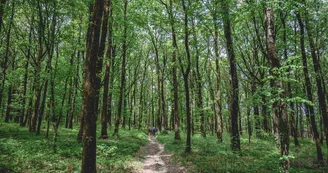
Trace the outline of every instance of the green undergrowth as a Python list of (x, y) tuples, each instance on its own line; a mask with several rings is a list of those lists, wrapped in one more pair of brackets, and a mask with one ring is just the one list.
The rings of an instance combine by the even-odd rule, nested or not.
[[(80, 172), (82, 153), (82, 144), (77, 142), (76, 140), (78, 129), (69, 130), (71, 129), (60, 128), (57, 143), (57, 153), (54, 153), (53, 148), (53, 134), (51, 129), (49, 135), (49, 139), (45, 139), (45, 128), (41, 133), (41, 135), (37, 136), (33, 133), (29, 133), (27, 128), (21, 128), (16, 124), (12, 124), (0, 123), (0, 172), (27, 172), (31, 173), (35, 172)], [(133, 160), (140, 147), (147, 143), (147, 135), (141, 131), (120, 129), (120, 137), (115, 137), (109, 136), (109, 139), (105, 140), (97, 139), (97, 168), (98, 172), (128, 172), (130, 168), (129, 163)], [(112, 135), (113, 129), (109, 129), (108, 134)], [(96, 127), (100, 130), (100, 124)], [(99, 131), (97, 131), (97, 135), (99, 136)]]
[[(266, 139), (258, 139), (252, 138), (250, 145), (248, 142), (248, 137), (245, 133), (241, 138), (241, 152), (232, 152), (230, 145), (230, 138), (226, 133), (224, 136), (223, 143), (218, 143), (216, 137), (209, 135), (204, 139), (201, 135), (197, 134), (191, 138), (192, 144), (192, 153), (188, 154), (184, 153), (185, 149), (185, 141), (186, 137), (184, 133), (181, 133), (182, 141), (174, 141), (174, 132), (171, 132), (166, 135), (158, 135), (157, 138), (161, 143), (165, 144), (165, 150), (171, 152), (175, 153), (174, 158), (175, 159), (183, 164), (188, 170), (188, 172), (195, 173), (223, 173), (227, 172), (234, 173), (242, 172), (257, 173), (277, 173), (281, 172), (279, 165), (280, 154), (273, 137), (269, 137)], [(300, 139), (301, 147), (295, 147), (291, 138), (290, 143), (291, 168), (289, 172), (298, 173), (328, 172), (328, 164), (321, 166), (315, 163), (316, 153), (315, 144), (309, 139)], [(327, 156), (327, 151), (326, 147), (323, 147), (324, 152), (324, 156)]]

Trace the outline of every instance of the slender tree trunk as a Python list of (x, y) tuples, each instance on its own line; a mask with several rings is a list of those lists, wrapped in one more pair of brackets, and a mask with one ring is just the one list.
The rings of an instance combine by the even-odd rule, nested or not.
[(103, 20), (108, 20), (108, 13), (109, 15), (110, 21), (109, 25), (108, 44), (106, 56), (105, 72), (104, 81), (104, 85), (103, 102), (102, 109), (101, 124), (102, 128), (101, 129), (101, 133), (100, 138), (103, 139), (107, 139), (108, 137), (107, 130), (108, 118), (108, 94), (109, 90), (110, 72), (110, 64), (112, 53), (112, 9), (111, 0), (106, 0), (105, 3), (105, 11), (104, 15), (107, 14), (107, 19), (103, 18), (105, 19)]
[[(318, 99), (321, 115), (323, 120), (325, 136), (326, 140), (326, 145), (328, 145), (328, 123), (327, 106), (325, 98), (325, 94), (323, 88), (323, 84), (324, 84), (320, 77), (320, 63), (316, 53), (315, 44), (313, 38), (312, 31), (312, 27), (309, 21), (309, 15), (307, 11), (305, 11), (305, 25), (308, 37), (312, 59), (313, 64), (315, 73), (316, 74), (315, 76), (317, 87), (317, 91)], [(305, 3), (305, 0), (302, 1)]]
[[(165, 94), (164, 90), (165, 92), (164, 83), (164, 67), (161, 72), (161, 99), (162, 118), (161, 123), (162, 121), (161, 125), (163, 130), (166, 130), (167, 128), (167, 114), (165, 108)], [(165, 62), (163, 66), (166, 67)]]
[[(36, 133), (38, 135), (40, 134), (40, 130), (43, 118), (43, 116), (45, 108), (46, 101), (48, 88), (48, 82), (50, 81), (46, 80), (43, 89), (44, 87), (43, 93), (41, 104), (39, 112), (38, 121)], [(48, 72), (47, 72), (48, 74), (50, 73)]]
[(177, 140), (181, 140), (180, 131), (179, 126), (180, 128), (179, 115), (179, 111), (178, 88), (179, 86), (177, 78), (177, 64), (176, 57), (179, 56), (180, 56), (178, 52), (178, 48), (175, 30), (174, 23), (173, 6), (173, 2), (174, 1), (170, 0), (170, 6), (168, 12), (169, 10), (170, 18), (171, 29), (172, 39), (173, 50), (172, 59), (173, 66), (172, 69), (173, 86), (174, 96), (174, 105), (173, 109), (174, 115), (174, 127), (175, 135), (174, 139)]
[[(12, 120), (11, 111), (13, 90), (13, 85), (11, 82), (10, 85), (8, 89), (8, 92), (7, 107), (5, 121), (5, 122), (9, 122), (9, 120)], [(15, 54), (12, 59), (12, 66), (11, 68), (13, 72), (15, 69)]]
[[(103, 60), (105, 49), (105, 45), (107, 38), (108, 27), (109, 11), (109, 0), (103, 0), (104, 2), (104, 6), (102, 23), (101, 28), (101, 34), (98, 51), (97, 52), (98, 59), (96, 65), (97, 63), (96, 74), (97, 72), (96, 79), (96, 92), (95, 105), (95, 109), (97, 113), (96, 117), (98, 117), (98, 110), (100, 98), (101, 79), (101, 75), (103, 64)], [(106, 122), (107, 120), (107, 116), (105, 120)]]
[(38, 38), (37, 55), (37, 59), (34, 59), (35, 75), (35, 87), (34, 104), (34, 108), (33, 113), (31, 119), (29, 131), (32, 132), (36, 132), (36, 128), (37, 120), (39, 116), (39, 112), (40, 100), (42, 89), (40, 86), (41, 74), (40, 76), (41, 70), (41, 62), (43, 59), (45, 53), (43, 51), (43, 33), (44, 27), (43, 23), (42, 8), (40, 2), (40, 0), (38, 0), (37, 5), (39, 22), (38, 23)]
[(199, 55), (198, 42), (197, 35), (194, 24), (194, 20), (192, 20), (192, 27), (194, 32), (193, 36), (194, 36), (195, 47), (196, 51), (196, 76), (197, 94), (197, 104), (196, 102), (197, 107), (200, 117), (200, 128), (201, 134), (205, 139), (206, 135), (205, 124), (205, 120), (203, 108), (203, 103), (202, 86), (202, 78), (199, 67)]
[[(57, 153), (57, 142), (58, 130), (59, 124), (61, 120), (61, 116), (60, 115), (57, 121), (55, 110), (56, 110), (55, 105), (55, 74), (53, 71), (52, 65), (52, 60), (54, 51), (55, 39), (55, 31), (57, 22), (56, 15), (57, 17), (56, 1), (53, 1), (54, 5), (54, 12), (52, 20), (52, 27), (50, 45), (46, 46), (48, 47), (49, 69), (50, 79), (50, 103), (52, 120), (54, 132), (53, 141), (53, 149), (54, 153)], [(57, 53), (56, 59), (56, 63), (55, 68), (57, 68), (58, 56), (58, 44), (57, 47), (56, 53)]]
[(215, 27), (214, 36), (214, 46), (216, 59), (215, 61), (216, 65), (217, 79), (217, 106), (218, 104), (217, 118), (216, 120), (217, 122), (216, 127), (217, 125), (217, 130), (216, 132), (218, 140), (219, 143), (223, 142), (223, 123), (222, 118), (221, 95), (221, 79), (220, 66), (220, 62), (218, 40), (218, 27), (216, 13), (214, 16), (214, 29)]
[[(113, 44), (112, 52), (111, 65), (110, 63), (112, 71), (110, 77), (111, 75), (110, 79), (109, 88), (111, 90), (113, 85), (114, 79), (114, 75), (115, 69), (114, 71), (115, 65), (115, 59), (114, 59), (116, 54), (116, 50), (114, 45)], [(109, 92), (108, 101), (108, 121), (110, 128), (112, 125), (112, 92)]]
[[(305, 83), (306, 88), (307, 98), (310, 102), (313, 102), (313, 97), (311, 83), (308, 70), (307, 60), (305, 46), (305, 41), (304, 37), (305, 33), (305, 28), (300, 14), (298, 13), (296, 13), (296, 17), (297, 17), (300, 28), (300, 46), (301, 50), (303, 67), (303, 71)], [(313, 105), (309, 104), (307, 105), (306, 106), (308, 111), (307, 116), (308, 114), (308, 119), (310, 120), (313, 133), (313, 136), (316, 143), (317, 159), (319, 162), (323, 161), (323, 157), (322, 150), (321, 146), (319, 133), (317, 129), (317, 126), (315, 118), (314, 109)]]
[[(139, 104), (140, 108), (139, 113), (139, 121), (138, 125), (139, 123), (138, 129), (140, 130), (142, 126), (142, 121), (144, 105), (144, 93), (143, 95), (144, 91), (144, 82), (146, 78), (146, 76), (148, 65), (148, 60), (145, 60), (144, 69), (141, 81), (140, 96)], [(134, 104), (135, 102), (135, 97), (136, 97), (134, 94)], [(147, 59), (149, 55), (149, 54), (148, 52)], [(153, 97), (152, 100), (153, 102)], [(136, 119), (136, 116), (135, 117)]]
[[(73, 91), (73, 81), (72, 77), (69, 77), (69, 81), (68, 98), (67, 103), (71, 103)], [(70, 110), (69, 108), (66, 112), (65, 121), (65, 128), (69, 128), (70, 114), (69, 115), (70, 111)], [(73, 68), (73, 61), (75, 54), (75, 50), (72, 56), (70, 62), (71, 60), (71, 62), (70, 66), (72, 70)], [(71, 104), (70, 109), (72, 106)], [(64, 98), (63, 101), (64, 103)]]
[[(2, 78), (0, 92), (0, 109), (2, 105), (3, 90), (4, 92), (6, 77), (6, 72), (8, 64), (10, 47), (11, 33), (11, 28), (12, 28), (15, 11), (15, 2), (12, 2), (12, 8), (10, 20), (8, 30), (6, 36), (6, 49), (5, 54), (4, 61), (2, 64)], [(1, 4), (1, 8), (2, 8), (0, 12), (3, 13), (3, 8), (5, 4), (6, 1), (1, 0), (3, 1), (0, 2)], [(5, 122), (9, 122), (9, 117), (6, 116), (5, 121)], [(2, 14), (0, 14), (1, 23), (0, 24), (2, 24)], [(0, 25), (0, 29), (1, 31), (1, 27)], [(8, 99), (9, 101), (9, 96)], [(10, 99), (11, 101), (11, 98)]]
[(126, 64), (127, 45), (127, 9), (129, 1), (130, 0), (125, 0), (124, 7), (124, 31), (122, 51), (122, 56), (123, 54), (122, 60), (121, 79), (120, 88), (120, 92), (118, 106), (118, 113), (116, 118), (115, 127), (114, 133), (113, 136), (118, 136), (119, 130), (119, 125), (121, 120), (122, 108), (124, 94), (125, 82)]
[[(294, 114), (295, 116), (294, 109), (295, 107), (293, 102), (292, 101), (289, 105), (291, 109), (290, 114), (290, 120), (291, 134), (294, 138), (294, 142), (295, 146), (300, 146), (297, 136), (297, 132), (295, 126), (295, 119)], [(286, 20), (285, 22), (287, 15), (281, 12), (280, 14), (280, 18), (282, 23), (283, 30), (283, 34), (284, 52), (284, 57), (287, 61), (288, 58), (287, 51), (287, 37), (286, 24)], [(293, 97), (292, 93), (291, 84), (289, 81), (287, 85), (288, 91), (288, 97), (291, 98)], [(290, 67), (287, 72), (290, 73)]]
[(238, 128), (239, 105), (238, 88), (238, 79), (236, 65), (236, 61), (234, 52), (232, 35), (231, 30), (230, 18), (229, 9), (229, 5), (227, 1), (223, 0), (221, 1), (222, 5), (224, 26), (224, 33), (226, 41), (226, 48), (229, 59), (230, 69), (230, 74), (232, 86), (231, 91), (231, 106), (230, 110), (231, 122), (231, 127), (232, 133), (231, 144), (232, 150), (240, 150), (240, 140)]
[[(28, 72), (29, 62), (31, 54), (32, 35), (33, 25), (33, 21), (30, 26), (29, 37), (29, 45), (27, 49), (27, 54), (25, 68), (24, 76), (23, 89), (23, 94), (22, 103), (23, 107), (21, 111), (20, 122), (20, 126), (23, 127), (25, 126), (24, 120), (26, 107), (25, 105), (26, 103), (27, 85), (28, 79)], [(34, 19), (34, 14), (32, 14), (32, 19)]]
[(7, 106), (5, 120), (5, 122), (9, 122), (12, 118), (10, 113), (11, 111), (12, 95), (13, 94), (12, 91), (13, 87), (11, 83), (8, 89), (8, 93)]
[(188, 21), (189, 5), (190, 5), (188, 1), (188, 8), (185, 1), (186, 0), (182, 0), (183, 9), (184, 13), (184, 30), (185, 34), (184, 43), (186, 51), (187, 56), (187, 67), (185, 71), (181, 62), (181, 56), (179, 60), (181, 66), (181, 70), (183, 74), (186, 101), (185, 102), (186, 109), (187, 127), (187, 132), (186, 145), (185, 152), (187, 153), (191, 153), (191, 117), (190, 102), (189, 83), (189, 75), (191, 68), (191, 58), (189, 46), (189, 30)]

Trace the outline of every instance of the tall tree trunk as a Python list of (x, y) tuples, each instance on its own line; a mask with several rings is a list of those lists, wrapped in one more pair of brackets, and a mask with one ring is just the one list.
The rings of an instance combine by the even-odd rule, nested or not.
[[(5, 121), (5, 122), (9, 122), (9, 120), (12, 120), (11, 111), (13, 90), (13, 85), (11, 82), (10, 85), (8, 89), (8, 92), (7, 107)], [(11, 70), (14, 71), (15, 69), (15, 54), (12, 58), (12, 62), (10, 63), (12, 63)]]
[[(167, 128), (167, 117), (168, 117), (166, 112), (165, 105), (165, 94), (164, 90), (165, 92), (164, 83), (164, 78), (165, 68), (163, 68), (161, 72), (161, 102), (162, 116), (161, 123), (162, 121), (161, 125), (163, 130), (166, 130)], [(164, 59), (164, 62), (163, 67), (166, 67), (165, 61)], [(165, 57), (163, 58), (165, 59)]]
[[(296, 13), (296, 17), (297, 17), (300, 28), (300, 45), (302, 57), (303, 71), (306, 89), (307, 97), (308, 100), (313, 103), (313, 97), (311, 83), (308, 70), (307, 60), (305, 46), (305, 41), (304, 37), (305, 33), (305, 28), (300, 14), (298, 13)], [(306, 105), (308, 112), (306, 115), (308, 115), (308, 119), (310, 120), (313, 133), (313, 136), (316, 143), (317, 159), (319, 162), (323, 161), (323, 157), (322, 150), (321, 146), (319, 133), (317, 129), (317, 126), (315, 118), (314, 109), (313, 105), (309, 104)]]
[(223, 140), (223, 123), (222, 118), (221, 95), (221, 79), (220, 66), (220, 62), (218, 40), (218, 29), (217, 12), (216, 12), (213, 17), (214, 23), (214, 29), (215, 27), (214, 36), (214, 46), (216, 59), (215, 61), (216, 65), (217, 79), (217, 99), (216, 99), (218, 107), (217, 116), (217, 125), (216, 123), (217, 129), (216, 133), (217, 135), (218, 141), (220, 144)]
[(206, 135), (205, 124), (205, 120), (203, 108), (203, 103), (202, 86), (202, 77), (200, 72), (199, 61), (200, 56), (199, 53), (198, 43), (197, 32), (195, 28), (194, 20), (192, 20), (192, 26), (194, 34), (193, 33), (194, 38), (196, 53), (196, 76), (197, 94), (197, 104), (196, 102), (197, 107), (200, 117), (200, 128), (201, 134), (205, 139)]
[[(283, 91), (278, 96), (281, 98), (273, 103), (273, 108), (275, 112), (276, 110), (278, 114), (279, 124), (280, 147), (280, 152), (282, 157), (288, 157), (289, 153), (289, 135), (288, 118), (287, 114), (286, 105), (284, 101), (285, 97), (285, 94), (283, 83), (279, 77), (280, 77), (277, 73), (276, 69), (277, 70), (281, 67), (280, 60), (277, 56), (275, 52), (274, 25), (274, 13), (272, 8), (270, 7), (266, 7), (265, 10), (265, 19), (267, 30), (268, 61), (270, 62), (271, 68), (273, 75), (277, 78), (274, 82), (274, 86)], [(289, 172), (290, 165), (289, 160), (288, 158), (286, 159), (281, 160), (281, 166), (284, 172)]]
[[(98, 110), (100, 97), (101, 79), (101, 75), (103, 64), (103, 60), (105, 49), (105, 45), (107, 38), (108, 27), (109, 11), (109, 0), (103, 0), (104, 2), (104, 6), (102, 23), (101, 30), (101, 36), (99, 46), (97, 53), (98, 59), (97, 58), (97, 63), (96, 74), (97, 72), (96, 79), (96, 92), (95, 105), (95, 109), (97, 113), (96, 117), (98, 117)], [(108, 119), (104, 120), (107, 121), (107, 120)]]
[[(140, 95), (139, 106), (140, 106), (139, 113), (139, 121), (138, 125), (139, 123), (138, 129), (140, 130), (142, 126), (142, 121), (144, 105), (144, 96), (143, 96), (145, 86), (144, 88), (144, 82), (145, 80), (148, 67), (148, 60), (145, 60), (144, 65), (144, 69), (141, 81)], [(134, 95), (134, 102), (135, 104), (135, 99), (136, 95)], [(147, 57), (148, 59), (149, 54), (148, 52)], [(135, 118), (137, 118), (136, 116), (135, 114)], [(153, 97), (152, 100), (153, 102)]]
[(97, 79), (97, 72), (99, 71), (97, 63), (100, 58), (97, 53), (99, 48), (101, 21), (103, 12), (104, 4), (104, 0), (95, 0), (92, 11), (91, 15), (92, 21), (89, 25), (91, 31), (88, 33), (87, 38), (88, 41), (87, 46), (87, 53), (85, 65), (85, 73), (83, 87), (83, 113), (82, 117), (83, 123), (83, 145), (82, 162), (81, 173), (96, 173), (96, 124), (97, 108), (95, 103), (97, 98), (97, 86), (98, 88)]
[(103, 20), (108, 20), (108, 15), (109, 13), (110, 18), (108, 38), (108, 44), (106, 56), (105, 73), (104, 80), (104, 84), (103, 103), (102, 108), (101, 125), (102, 125), (100, 138), (103, 139), (109, 138), (108, 137), (107, 131), (108, 117), (108, 95), (109, 89), (110, 73), (110, 69), (111, 63), (110, 65), (112, 53), (112, 9), (111, 0), (106, 0), (105, 3), (105, 11), (108, 11), (103, 14), (107, 14), (107, 19), (104, 18)]
[[(54, 5), (54, 7), (51, 30), (51, 34), (49, 42), (47, 46), (48, 52), (49, 64), (50, 84), (50, 103), (52, 120), (54, 132), (53, 141), (53, 149), (54, 153), (57, 153), (57, 142), (58, 130), (59, 124), (61, 120), (61, 116), (60, 115), (57, 121), (55, 110), (55, 90), (55, 74), (53, 71), (52, 64), (52, 60), (54, 51), (55, 43), (55, 35), (57, 20), (57, 11), (56, 7), (57, 7), (56, 1), (53, 1)], [(56, 71), (59, 54), (58, 51), (58, 45), (57, 43), (56, 58), (55, 71)], [(49, 120), (48, 118), (48, 122), (49, 124)]]
[(174, 139), (177, 140), (181, 140), (180, 132), (179, 128), (180, 126), (179, 117), (179, 113), (178, 88), (179, 86), (177, 78), (177, 64), (176, 57), (179, 56), (178, 49), (177, 41), (176, 36), (174, 25), (173, 5), (173, 2), (174, 1), (170, 0), (170, 7), (168, 11), (169, 11), (170, 17), (171, 31), (172, 37), (173, 43), (172, 41), (173, 48), (172, 61), (173, 65), (172, 70), (173, 86), (174, 96), (174, 105), (173, 109), (174, 115), (174, 127), (175, 135)]
[(28, 73), (29, 62), (31, 54), (31, 53), (32, 35), (34, 14), (32, 14), (32, 23), (30, 24), (29, 39), (29, 45), (27, 49), (27, 53), (24, 76), (23, 89), (23, 94), (22, 103), (23, 107), (21, 111), (20, 120), (20, 126), (23, 127), (25, 126), (24, 120), (26, 108), (25, 103), (26, 105), (26, 95), (27, 91)]
[[(80, 69), (81, 53), (83, 56), (83, 51), (82, 53), (79, 49), (77, 52), (77, 57), (76, 61), (77, 61), (75, 74), (74, 79), (73, 93), (72, 102), (70, 108), (70, 116), (68, 126), (68, 128), (73, 129), (73, 121), (75, 113), (75, 109), (76, 105), (75, 105), (77, 93), (77, 88), (79, 84), (80, 73)], [(80, 44), (81, 46), (82, 28), (82, 23), (83, 21), (81, 16), (79, 26), (79, 36), (77, 41), (79, 46)], [(62, 105), (63, 107), (63, 103), (62, 101)], [(66, 83), (64, 84), (67, 84), (67, 80)]]
[[(187, 57), (187, 66), (186, 70), (184, 70), (183, 65), (181, 61), (181, 57), (179, 55), (180, 66), (181, 64), (181, 70), (183, 74), (186, 101), (185, 102), (186, 109), (187, 127), (187, 132), (186, 145), (185, 152), (187, 153), (191, 153), (191, 117), (190, 102), (189, 83), (189, 75), (191, 68), (191, 58), (189, 46), (189, 32), (188, 19), (189, 7), (187, 7), (186, 4), (185, 0), (182, 0), (183, 9), (184, 13), (184, 30), (185, 34), (184, 43), (186, 51)], [(188, 2), (188, 6), (190, 5), (189, 0)]]
[(226, 43), (226, 48), (229, 60), (230, 68), (230, 74), (232, 86), (231, 91), (231, 106), (230, 110), (231, 122), (231, 127), (232, 133), (231, 144), (232, 150), (240, 150), (240, 140), (238, 128), (239, 99), (238, 94), (239, 96), (238, 85), (238, 79), (236, 66), (236, 62), (233, 45), (233, 41), (232, 37), (230, 20), (229, 7), (229, 2), (226, 1), (228, 0), (221, 0), (223, 13), (224, 28), (224, 32)]
[[(319, 101), (320, 112), (322, 117), (325, 130), (324, 129), (325, 133), (326, 144), (328, 147), (328, 119), (327, 106), (325, 98), (325, 94), (323, 88), (324, 83), (323, 82), (321, 79), (320, 74), (320, 63), (316, 53), (315, 43), (314, 43), (312, 31), (312, 27), (309, 21), (309, 15), (307, 10), (305, 10), (305, 25), (308, 37), (308, 41), (309, 41), (311, 55), (315, 73), (316, 74), (315, 76), (317, 87), (318, 103)], [(303, 0), (303, 1), (305, 5), (305, 0)]]
[[(295, 127), (295, 116), (294, 118), (295, 113), (294, 111), (295, 107), (293, 102), (289, 102), (291, 103), (289, 105), (291, 109), (290, 114), (290, 118), (291, 134), (293, 137), (294, 138), (294, 142), (295, 146), (299, 147), (300, 145), (300, 144), (297, 137), (297, 131)], [(284, 57), (287, 61), (288, 58), (287, 51), (287, 37), (286, 24), (286, 20), (287, 14), (284, 14), (282, 11), (280, 14), (280, 19), (282, 23), (283, 31), (283, 35), (284, 51)], [(288, 90), (288, 97), (291, 98), (293, 97), (291, 86), (291, 82), (288, 82), (287, 86)], [(289, 74), (290, 76), (290, 67), (287, 71)], [(293, 62), (290, 63), (293, 64)]]
[(118, 136), (119, 130), (119, 125), (121, 120), (122, 108), (124, 94), (125, 82), (126, 64), (127, 45), (127, 9), (129, 1), (130, 0), (125, 0), (124, 7), (124, 32), (122, 50), (122, 64), (121, 75), (120, 92), (118, 106), (118, 113), (116, 117), (115, 128), (113, 135), (114, 136)]
[[(14, 14), (15, 10), (15, 2), (12, 2), (12, 8), (10, 20), (8, 30), (6, 36), (6, 49), (5, 53), (4, 62), (2, 62), (2, 74), (1, 76), (2, 78), (0, 90), (0, 109), (2, 105), (3, 90), (4, 92), (6, 77), (6, 72), (8, 64), (10, 47), (11, 33), (11, 28), (13, 24)], [(5, 0), (4, 2), (0, 2), (0, 3), (4, 3), (0, 5), (2, 9), (5, 4)], [(7, 115), (6, 118), (5, 122), (7, 122), (10, 120), (7, 120)], [(2, 22), (2, 17), (1, 15), (1, 20), (0, 22)], [(1, 25), (0, 28), (1, 30)], [(3, 14), (3, 11), (2, 12)]]
[(38, 0), (37, 5), (39, 22), (38, 23), (38, 40), (37, 53), (37, 57), (36, 59), (32, 59), (34, 60), (35, 74), (35, 87), (34, 104), (34, 108), (33, 113), (31, 119), (29, 131), (32, 132), (36, 132), (36, 126), (37, 120), (39, 116), (39, 112), (40, 100), (42, 89), (40, 86), (41, 74), (40, 76), (41, 70), (41, 62), (43, 59), (45, 52), (43, 52), (43, 40), (44, 26), (43, 22), (42, 9), (40, 0)]
[[(111, 65), (110, 63), (112, 71), (110, 77), (109, 88), (111, 91), (113, 84), (114, 80), (115, 66), (115, 62), (116, 50), (115, 45), (113, 45), (112, 52)], [(112, 92), (109, 92), (108, 101), (108, 121), (110, 128), (112, 125), (112, 94), (113, 96)]]

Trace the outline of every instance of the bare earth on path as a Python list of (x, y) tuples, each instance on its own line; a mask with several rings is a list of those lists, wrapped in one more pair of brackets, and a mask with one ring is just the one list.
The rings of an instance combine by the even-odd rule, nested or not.
[(146, 158), (143, 163), (142, 167), (138, 170), (137, 169), (135, 173), (185, 173), (187, 172), (185, 168), (180, 165), (176, 164), (178, 163), (173, 163), (172, 158), (172, 154), (164, 152), (164, 145), (160, 144), (154, 137), (155, 136), (151, 136), (150, 135), (148, 144), (141, 150), (139, 154), (144, 156)]

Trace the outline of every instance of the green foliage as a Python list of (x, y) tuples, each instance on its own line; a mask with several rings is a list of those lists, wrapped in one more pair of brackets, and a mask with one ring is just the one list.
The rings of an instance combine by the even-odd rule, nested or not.
[(289, 157), (288, 158), (291, 162), (291, 172), (295, 173), (302, 172), (324, 172), (328, 171), (328, 167), (320, 167), (313, 162), (316, 158), (315, 151), (315, 146), (312, 141), (306, 139), (300, 140), (302, 148), (297, 148), (293, 145), (290, 146), (290, 155), (282, 158), (279, 151), (274, 142), (273, 135), (261, 131), (262, 139), (251, 138), (251, 143), (248, 143), (248, 136), (241, 136), (241, 141), (242, 151), (236, 153), (231, 151), (230, 146), (230, 138), (228, 134), (224, 133), (223, 143), (218, 143), (216, 136), (209, 136), (205, 139), (200, 135), (196, 135), (192, 137), (192, 149), (193, 153), (189, 155), (185, 154), (184, 151), (185, 143), (184, 145), (185, 134), (181, 133), (182, 141), (174, 141), (174, 134), (173, 132), (168, 135), (160, 135), (157, 138), (161, 143), (165, 144), (165, 150), (175, 153), (174, 159), (179, 160), (182, 164), (188, 168), (189, 172), (196, 172), (194, 173), (202, 172), (206, 173), (221, 172), (270, 172), (275, 173), (280, 171), (279, 163), (281, 159)]
[[(46, 139), (43, 135), (37, 136), (36, 135), (28, 132), (28, 129), (24, 128), (18, 128), (16, 124), (0, 124), (0, 171), (5, 172), (47, 172), (80, 172), (82, 153), (82, 148), (81, 144), (76, 142), (76, 135), (78, 130), (59, 129), (59, 135), (57, 143), (58, 152), (53, 154), (52, 143), (52, 130), (50, 129), (49, 139)], [(106, 140), (97, 140), (97, 166), (99, 172), (107, 172), (111, 170), (110, 172), (126, 172), (129, 168), (128, 166), (127, 168), (128, 162), (134, 161), (135, 155), (138, 151), (140, 146), (144, 145), (148, 141), (146, 135), (140, 131), (127, 131), (122, 129), (120, 132), (120, 137)], [(44, 134), (45, 129), (43, 129), (41, 134)]]

